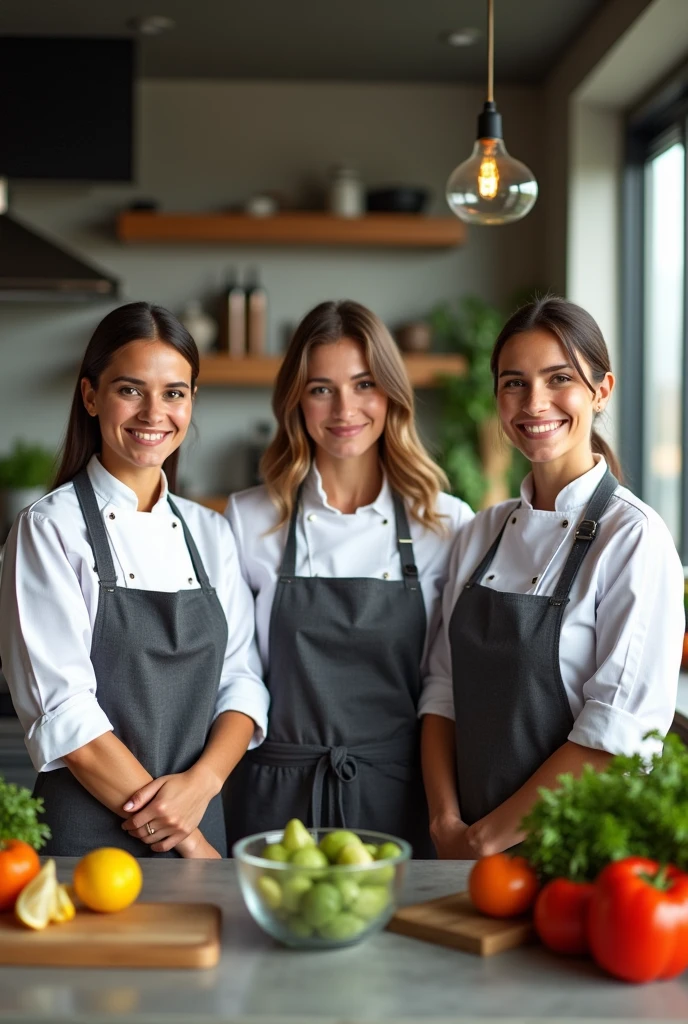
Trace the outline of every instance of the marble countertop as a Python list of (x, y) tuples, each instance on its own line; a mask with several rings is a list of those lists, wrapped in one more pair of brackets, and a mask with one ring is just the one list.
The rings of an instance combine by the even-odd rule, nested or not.
[[(627, 985), (606, 977), (589, 960), (558, 958), (535, 944), (486, 959), (384, 932), (357, 946), (326, 952), (291, 951), (278, 946), (253, 923), (240, 897), (233, 862), (169, 861), (142, 861), (145, 881), (141, 899), (214, 902), (223, 910), (222, 959), (212, 970), (150, 970), (0, 967), (0, 1022), (133, 1022), (179, 1024), (183, 1021), (246, 1024), (340, 1024), (375, 1021), (399, 1024), (481, 1021), (541, 1021), (688, 1020), (688, 973), (680, 980), (644, 986)], [(463, 889), (470, 864), (458, 862), (414, 862), (409, 866), (404, 902), (415, 902)], [(58, 859), (60, 880), (69, 880), (74, 860)]]

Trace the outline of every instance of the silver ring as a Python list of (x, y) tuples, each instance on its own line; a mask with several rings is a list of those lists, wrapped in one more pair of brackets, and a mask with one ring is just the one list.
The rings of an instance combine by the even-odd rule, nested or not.
[(151, 827), (150, 823), (148, 822), (147, 821), (146, 826), (148, 834), (152, 836), (155, 832), (155, 829)]

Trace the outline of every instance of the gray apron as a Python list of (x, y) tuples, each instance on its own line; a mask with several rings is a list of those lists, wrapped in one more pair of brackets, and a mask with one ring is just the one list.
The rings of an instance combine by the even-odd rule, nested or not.
[(420, 667), (426, 628), (426, 615), (403, 502), (395, 495), (396, 532), (403, 574), (400, 582), (363, 578), (296, 577), (295, 572), (298, 499), (291, 520), (270, 619), (270, 669), (267, 682), (271, 697), (268, 738), (260, 747), (248, 752), (225, 786), (225, 808), (229, 844), (253, 832), (281, 828), (294, 816), (315, 827), (341, 827), (379, 830), (406, 838), (412, 843), (416, 856), (434, 856), (428, 833), (428, 818), (420, 768), (417, 706), (421, 689)]
[[(90, 655), (97, 683), (97, 699), (114, 728), (114, 732), (154, 778), (185, 771), (193, 765), (203, 751), (213, 718), (228, 636), (226, 617), (208, 578), (189, 529), (170, 498), (169, 505), (180, 522), (200, 589), (170, 593), (128, 589), (116, 586), (116, 574), (107, 535), (88, 474), (83, 470), (73, 481), (94, 554), (100, 592)], [(33, 794), (45, 800), (44, 820), (51, 826), (52, 838), (41, 852), (50, 855), (81, 856), (95, 847), (112, 846), (124, 849), (139, 857), (177, 857), (177, 853), (154, 854), (148, 846), (121, 828), (123, 819), (99, 802), (77, 780), (67, 768), (39, 773)], [(213, 797), (199, 826), (205, 838), (225, 857), (226, 845), (221, 797)]]
[(466, 584), (454, 608), (449, 627), (456, 726), (456, 751), (459, 803), (462, 820), (469, 825), (485, 816), (517, 791), (567, 739), (573, 724), (573, 717), (560, 672), (559, 643), (564, 613), (576, 575), (597, 533), (598, 521), (619, 483), (608, 470), (591, 498), (576, 532), (573, 546), (552, 597), (504, 593), (482, 586), (480, 582), (492, 562), (504, 532), (517, 510), (511, 510), (498, 536)]

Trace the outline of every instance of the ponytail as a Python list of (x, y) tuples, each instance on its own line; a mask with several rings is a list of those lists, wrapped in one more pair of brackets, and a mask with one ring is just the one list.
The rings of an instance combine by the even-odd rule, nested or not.
[(620, 463), (616, 455), (609, 444), (605, 441), (597, 431), (593, 429), (591, 437), (591, 445), (593, 453), (603, 456), (610, 470), (619, 483), (624, 483), (624, 478), (623, 471)]

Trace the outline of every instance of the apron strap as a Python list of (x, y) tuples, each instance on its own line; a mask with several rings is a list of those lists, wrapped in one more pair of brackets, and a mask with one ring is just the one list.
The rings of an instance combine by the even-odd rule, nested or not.
[(570, 592), (577, 574), (590, 547), (590, 543), (595, 539), (600, 518), (607, 506), (619, 483), (608, 468), (606, 473), (598, 485), (584, 513), (584, 517), (576, 529), (574, 542), (554, 593), (550, 599), (550, 605), (560, 606), (568, 602)]
[(397, 544), (401, 562), (403, 580), (407, 590), (418, 591), (420, 586), (418, 572), (414, 557), (413, 545), (410, 535), (410, 530), (403, 500), (398, 494), (393, 493), (393, 501), (395, 513), (397, 540)]
[(485, 555), (463, 588), (468, 589), (478, 584), (489, 567), (496, 553), (509, 520), (512, 516), (521, 506), (520, 500), (514, 509), (510, 510), (497, 536)]
[(279, 572), (279, 582), (291, 582), (291, 580), (296, 574), (296, 535), (297, 521), (303, 487), (303, 482), (299, 487), (296, 494), (288, 531), (287, 538), (282, 561)]
[(203, 590), (211, 590), (212, 588), (203, 563), (192, 536), (183, 517), (174, 503), (168, 494), (168, 503), (174, 514), (180, 521), (183, 531), (185, 540), (190, 556), (193, 568), (199, 583)]
[(109, 592), (113, 591), (116, 587), (117, 577), (106, 531), (91, 482), (86, 469), (82, 469), (74, 478), (72, 482), (85, 522), (90, 544), (93, 550), (96, 570), (101, 588)]

